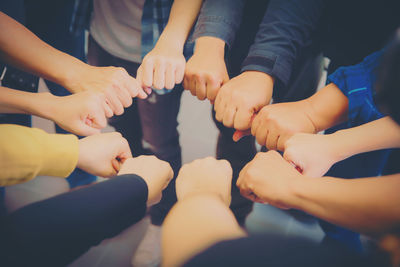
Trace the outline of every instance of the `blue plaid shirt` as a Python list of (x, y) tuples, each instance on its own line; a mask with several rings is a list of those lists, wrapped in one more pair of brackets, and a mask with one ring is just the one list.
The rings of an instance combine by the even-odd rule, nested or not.
[[(143, 8), (142, 21), (142, 28), (141, 51), (142, 59), (153, 49), (157, 42), (161, 34), (168, 22), (169, 16), (173, 2), (173, 0), (146, 0)], [(193, 42), (186, 42), (184, 49), (184, 55), (187, 60), (192, 55), (193, 51)], [(164, 90), (153, 90), (158, 94), (165, 94), (170, 92), (173, 90), (162, 89)], [(174, 89), (178, 86), (181, 85), (177, 85)]]

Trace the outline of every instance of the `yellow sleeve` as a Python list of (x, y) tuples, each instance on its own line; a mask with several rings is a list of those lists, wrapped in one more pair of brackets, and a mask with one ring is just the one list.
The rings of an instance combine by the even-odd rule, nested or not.
[(45, 175), (63, 177), (67, 177), (75, 168), (78, 160), (79, 150), (77, 137), (73, 135), (57, 134), (49, 134), (39, 129), (13, 125), (0, 125), (0, 186), (7, 186), (25, 182), (30, 180), (39, 175)]

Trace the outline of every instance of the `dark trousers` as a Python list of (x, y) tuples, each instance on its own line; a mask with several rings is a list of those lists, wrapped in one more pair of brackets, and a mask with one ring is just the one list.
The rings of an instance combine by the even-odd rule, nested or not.
[[(133, 99), (133, 104), (120, 116), (116, 116), (110, 119), (109, 123), (127, 139), (130, 145), (133, 155), (136, 156), (143, 154), (154, 154), (160, 159), (168, 161), (171, 165), (176, 176), (181, 166), (181, 152), (179, 144), (179, 135), (177, 131), (177, 117), (179, 110), (182, 87), (175, 89), (171, 93), (164, 95), (159, 95), (153, 92), (147, 99), (143, 100), (137, 98)], [(136, 73), (140, 64), (122, 59), (114, 56), (106, 51), (91, 37), (89, 39), (88, 60), (89, 64), (97, 66), (116, 66), (125, 68), (131, 76), (136, 77)], [(163, 192), (163, 197), (161, 201), (150, 209), (151, 218), (153, 224), (160, 225), (171, 207), (176, 202), (175, 183), (175, 178)]]
[(139, 221), (145, 215), (147, 196), (147, 187), (143, 179), (134, 175), (125, 175), (81, 189), (62, 194), (49, 199), (37, 202), (24, 207), (0, 219), (0, 266), (65, 266), (105, 239), (113, 237), (131, 225)]

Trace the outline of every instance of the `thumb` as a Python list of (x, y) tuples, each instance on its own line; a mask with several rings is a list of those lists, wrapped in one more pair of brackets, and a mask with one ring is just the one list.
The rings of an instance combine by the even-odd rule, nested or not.
[(236, 130), (233, 135), (233, 141), (237, 142), (241, 139), (246, 136), (251, 135), (251, 131), (249, 130), (242, 131), (240, 130)]
[(292, 158), (291, 158), (289, 154), (285, 152), (283, 155), (283, 158), (291, 164), (299, 173), (304, 174), (304, 171), (302, 166), (301, 168), (301, 163), (297, 161)]
[(99, 134), (101, 132), (100, 129), (95, 128), (90, 126), (86, 124), (86, 120), (85, 122), (80, 122), (80, 124), (77, 130), (73, 132), (75, 133), (75, 134), (83, 136), (88, 136), (96, 134)]

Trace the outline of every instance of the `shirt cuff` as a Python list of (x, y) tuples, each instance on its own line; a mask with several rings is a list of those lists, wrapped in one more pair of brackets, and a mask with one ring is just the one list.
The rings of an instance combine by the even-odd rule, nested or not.
[(231, 28), (235, 27), (221, 17), (215, 16), (208, 16), (206, 17), (200, 17), (197, 23), (192, 39), (195, 40), (200, 37), (207, 36), (215, 37), (221, 39), (229, 46), (233, 43), (234, 38), (235, 34)]

